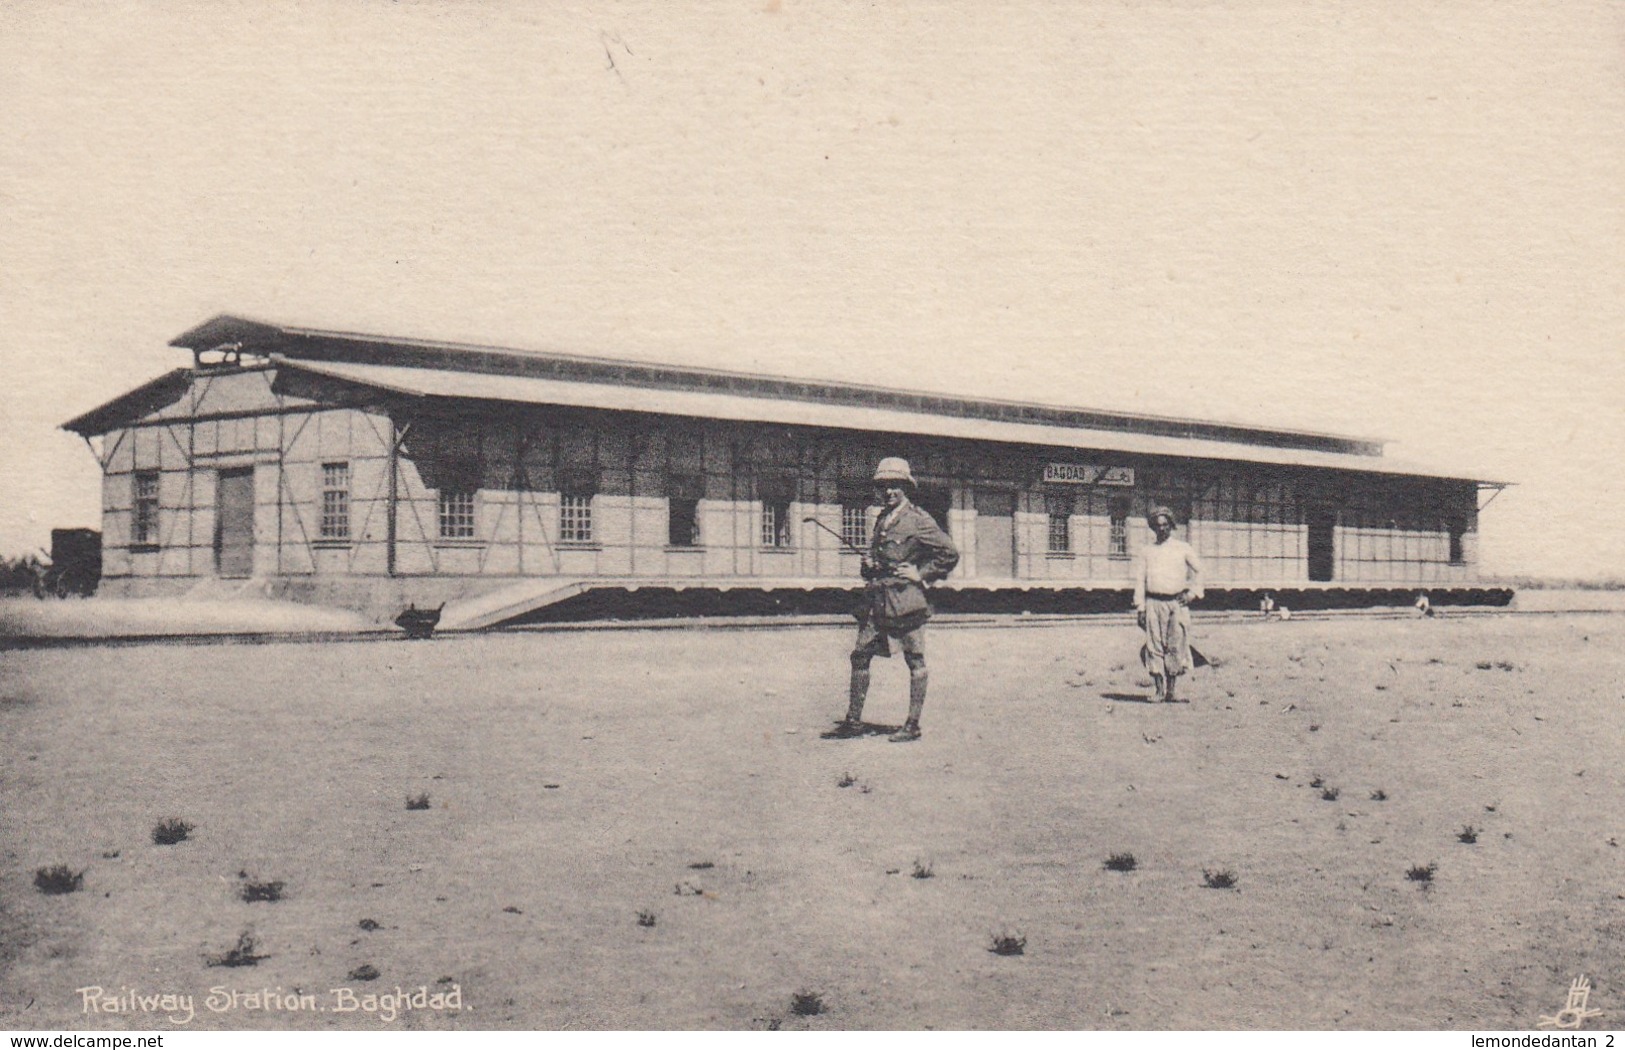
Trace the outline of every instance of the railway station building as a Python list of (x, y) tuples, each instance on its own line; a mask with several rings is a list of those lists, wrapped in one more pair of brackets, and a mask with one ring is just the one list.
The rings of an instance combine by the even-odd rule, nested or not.
[(288, 327), (220, 315), (172, 340), (192, 362), (63, 424), (89, 441), (103, 469), (103, 593), (130, 596), (243, 590), (388, 614), (408, 606), (446, 606), (444, 626), (478, 627), (533, 619), (844, 610), (859, 585), (858, 556), (877, 510), (870, 477), (881, 456), (907, 457), (921, 486), (916, 501), (941, 522), (963, 553), (959, 568), (932, 592), (939, 609), (1056, 612), (1126, 609), (1133, 555), (1151, 539), (1144, 511), (1166, 503), (1205, 562), (1211, 604), (1246, 607), (1267, 591), (1303, 606), (1407, 604), (1424, 589), (1436, 604), (1504, 604), (1510, 593), (1480, 587), (1475, 576), (1481, 494), (1500, 485), (1390, 461), (1379, 440), (578, 356)]

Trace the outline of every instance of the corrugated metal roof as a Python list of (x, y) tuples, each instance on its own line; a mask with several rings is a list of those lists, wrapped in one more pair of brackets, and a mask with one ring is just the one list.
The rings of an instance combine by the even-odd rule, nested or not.
[(1333, 469), (1382, 474), (1473, 481), (1477, 479), (1374, 456), (1324, 452), (1197, 439), (974, 418), (840, 404), (826, 404), (706, 391), (678, 390), (565, 380), (344, 362), (278, 360), (280, 366), (410, 396), (479, 400), (611, 410), (711, 419), (963, 439), (1077, 450)]
[(1027, 402), (874, 386), (856, 382), (807, 379), (566, 353), (365, 334), (270, 324), (222, 314), (173, 339), (171, 345), (189, 348), (197, 354), (225, 347), (260, 356), (278, 355), (302, 361), (330, 361), (647, 386), (664, 389), (745, 394), (756, 397), (905, 410), (930, 414), (1094, 429), (1355, 454), (1381, 454), (1381, 439), (1262, 426), (1253, 424)]

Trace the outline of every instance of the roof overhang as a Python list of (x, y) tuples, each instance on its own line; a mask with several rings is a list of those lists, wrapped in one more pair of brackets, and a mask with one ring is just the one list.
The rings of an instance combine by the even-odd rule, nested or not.
[(461, 400), (616, 411), (694, 418), (970, 440), (1071, 450), (1351, 471), (1373, 474), (1476, 482), (1480, 480), (1375, 456), (1325, 452), (1135, 433), (972, 418), (852, 405), (805, 402), (709, 391), (676, 390), (542, 378), (328, 361), (278, 360), (280, 367), (411, 398)]
[(135, 418), (150, 414), (174, 403), (184, 397), (189, 387), (192, 375), (191, 370), (182, 368), (173, 370), (102, 405), (61, 424), (61, 428), (88, 437), (105, 433)]

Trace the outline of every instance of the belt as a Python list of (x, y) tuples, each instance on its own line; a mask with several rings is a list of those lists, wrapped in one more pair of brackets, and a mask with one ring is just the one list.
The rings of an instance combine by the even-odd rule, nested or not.
[(1166, 594), (1162, 593), (1147, 592), (1146, 597), (1150, 599), (1165, 601), (1174, 601), (1179, 598), (1179, 594), (1175, 593)]

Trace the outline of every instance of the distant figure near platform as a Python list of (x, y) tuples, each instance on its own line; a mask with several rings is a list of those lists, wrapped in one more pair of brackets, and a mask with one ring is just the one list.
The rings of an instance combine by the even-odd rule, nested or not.
[(928, 683), (924, 646), (924, 624), (931, 614), (925, 586), (948, 576), (960, 557), (953, 543), (926, 511), (915, 505), (910, 498), (917, 487), (907, 460), (890, 456), (880, 461), (873, 482), (884, 507), (875, 525), (869, 550), (863, 557), (861, 572), (866, 584), (857, 640), (850, 656), (851, 672), (848, 714), (826, 736), (839, 738), (864, 735), (862, 714), (870, 679), (870, 665), (874, 656), (891, 657), (890, 640), (899, 642), (910, 671), (910, 703), (905, 723), (889, 740), (906, 743), (921, 738), (920, 721)]
[(1193, 666), (1189, 640), (1189, 602), (1203, 598), (1201, 562), (1191, 545), (1172, 536), (1177, 523), (1171, 509), (1157, 505), (1146, 516), (1157, 538), (1154, 544), (1141, 551), (1136, 565), (1134, 602), (1138, 623), (1146, 635), (1141, 655), (1160, 701), (1176, 702), (1176, 680)]
[(1435, 614), (1431, 604), (1430, 598), (1426, 592), (1419, 592), (1414, 605), (1417, 611), (1417, 615), (1421, 617), (1433, 617)]
[(1276, 603), (1271, 594), (1266, 592), (1261, 599), (1259, 605), (1261, 616), (1267, 620), (1276, 609)]

